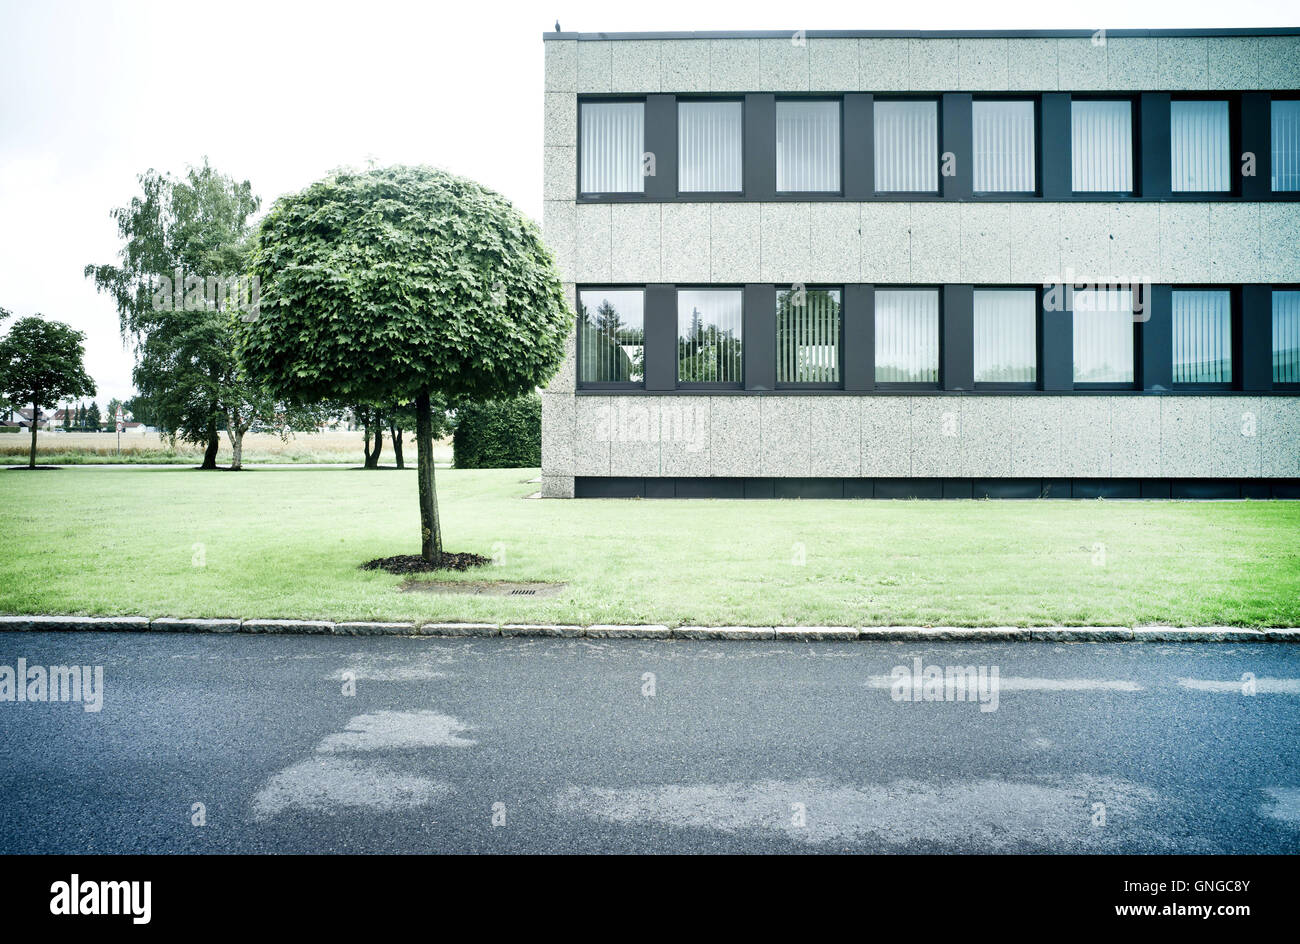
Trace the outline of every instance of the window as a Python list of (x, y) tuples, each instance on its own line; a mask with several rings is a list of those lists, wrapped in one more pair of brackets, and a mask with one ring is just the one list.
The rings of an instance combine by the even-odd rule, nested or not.
[(776, 106), (776, 155), (777, 191), (782, 192), (832, 192), (840, 190), (840, 103), (836, 101), (777, 101)]
[(740, 192), (743, 188), (742, 140), (743, 104), (738, 101), (679, 101), (678, 109), (678, 190), (683, 193), (706, 192)]
[(974, 380), (978, 383), (1034, 383), (1037, 377), (1037, 292), (1033, 289), (981, 290), (974, 291)]
[(1274, 99), (1271, 103), (1271, 146), (1272, 190), (1276, 192), (1300, 190), (1300, 100), (1290, 99)]
[(973, 138), (973, 187), (976, 192), (1034, 192), (1036, 188), (1035, 106), (1033, 101), (1009, 101), (992, 100), (972, 102)]
[(1171, 103), (1171, 183), (1173, 192), (1221, 192), (1229, 190), (1229, 105), (1227, 101), (1190, 101), (1176, 100)]
[(874, 107), (874, 142), (875, 188), (878, 192), (938, 192), (938, 114), (937, 101), (910, 101), (876, 101)]
[(1272, 296), (1272, 323), (1273, 381), (1280, 384), (1300, 384), (1300, 291), (1273, 291)]
[(644, 376), (644, 292), (638, 289), (584, 289), (579, 292), (579, 338), (578, 343), (579, 365), (578, 378), (581, 383), (643, 383)]
[(1134, 324), (1132, 292), (1127, 289), (1092, 289), (1075, 292), (1073, 318), (1074, 378), (1075, 384), (1131, 385), (1134, 381)]
[(1077, 192), (1099, 192), (1130, 193), (1133, 189), (1132, 123), (1131, 101), (1117, 101), (1077, 100), (1072, 102), (1072, 189)]
[(743, 379), (742, 319), (743, 295), (740, 289), (700, 289), (678, 291), (678, 380), (682, 383), (721, 383), (739, 385)]
[(875, 294), (875, 368), (877, 383), (938, 383), (939, 351), (939, 292), (933, 289), (915, 290), (878, 290)]
[(776, 379), (779, 384), (838, 384), (840, 380), (841, 290), (800, 288), (777, 293), (777, 370)]
[(1231, 294), (1227, 291), (1180, 290), (1172, 292), (1172, 318), (1173, 384), (1227, 384), (1232, 382)]
[(642, 163), (644, 151), (644, 102), (583, 102), (580, 109), (581, 121), (580, 147), (581, 161), (581, 193), (640, 193), (645, 190)]

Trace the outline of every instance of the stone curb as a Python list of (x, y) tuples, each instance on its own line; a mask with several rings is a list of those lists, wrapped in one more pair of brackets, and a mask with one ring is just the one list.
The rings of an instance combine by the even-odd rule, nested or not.
[(439, 623), (270, 619), (194, 618), (119, 616), (0, 615), (0, 632), (95, 631), (280, 634), (299, 635), (484, 637), (638, 639), (676, 639), (715, 641), (758, 640), (787, 642), (826, 641), (980, 642), (1029, 641), (1068, 643), (1091, 642), (1300, 642), (1300, 628), (1182, 627), (1151, 625), (1132, 627), (935, 627), (901, 626), (840, 627), (820, 626), (687, 626), (597, 624), (593, 625), (449, 622)]

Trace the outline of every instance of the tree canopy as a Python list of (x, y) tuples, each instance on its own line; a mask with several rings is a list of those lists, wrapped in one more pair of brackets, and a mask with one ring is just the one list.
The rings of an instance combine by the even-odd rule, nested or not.
[(440, 395), (448, 402), (514, 397), (544, 383), (559, 365), (573, 321), (550, 256), (535, 225), (499, 195), (471, 181), (432, 168), (401, 166), (333, 174), (300, 192), (279, 199), (261, 223), (250, 267), (261, 287), (259, 318), (244, 325), (241, 354), (250, 369), (280, 395), (297, 400), (381, 404), (405, 401), (415, 404), (423, 557), (435, 565), (441, 562), (441, 539), (433, 482), (433, 398)]

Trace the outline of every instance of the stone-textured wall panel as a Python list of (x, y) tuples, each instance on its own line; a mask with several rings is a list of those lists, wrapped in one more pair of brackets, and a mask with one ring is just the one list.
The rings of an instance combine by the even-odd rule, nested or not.
[(918, 398), (886, 396), (863, 398), (861, 405), (861, 428), (862, 472), (863, 476), (894, 477), (907, 477), (911, 475), (911, 406)]
[(911, 412), (911, 475), (915, 477), (957, 476), (962, 466), (962, 398), (952, 397), (920, 397), (913, 401)]
[(710, 206), (710, 265), (711, 281), (718, 283), (751, 283), (759, 281), (761, 273), (761, 206), (755, 203), (715, 203)]
[(706, 203), (662, 204), (661, 243), (661, 279), (671, 283), (704, 283), (710, 280), (710, 205)]
[(862, 474), (861, 416), (863, 397), (807, 397), (811, 438), (811, 475), (821, 477), (855, 477)]
[(710, 475), (750, 477), (756, 475), (761, 464), (762, 442), (761, 436), (760, 397), (715, 397), (710, 401), (709, 442)]
[(761, 453), (757, 474), (764, 476), (787, 477), (805, 477), (811, 474), (811, 435), (809, 397), (799, 396), (772, 396), (760, 398), (760, 423)]
[(613, 204), (611, 208), (611, 280), (615, 282), (634, 282), (655, 283), (661, 281), (661, 208), (659, 204)]

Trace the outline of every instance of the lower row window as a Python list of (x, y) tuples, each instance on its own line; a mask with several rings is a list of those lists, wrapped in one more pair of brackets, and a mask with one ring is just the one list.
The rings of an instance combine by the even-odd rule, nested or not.
[[(843, 290), (796, 287), (776, 292), (776, 381), (779, 386), (839, 387), (843, 377)], [(744, 385), (744, 292), (737, 288), (702, 288), (677, 291), (677, 380), (684, 385)], [(645, 378), (644, 290), (631, 288), (581, 289), (578, 301), (578, 381), (586, 385), (641, 384)], [(973, 379), (977, 384), (1030, 386), (1038, 382), (1038, 290), (1031, 288), (979, 288), (973, 294)], [(879, 383), (937, 385), (940, 375), (940, 293), (938, 289), (876, 289), (874, 296), (875, 381)], [(1135, 384), (1136, 322), (1134, 293), (1126, 288), (1079, 290), (1073, 298), (1073, 382), (1079, 386), (1125, 387)], [(1230, 386), (1234, 379), (1233, 292), (1223, 289), (1176, 289), (1171, 292), (1172, 383), (1177, 386)], [(1272, 291), (1272, 379), (1277, 384), (1300, 385), (1300, 291)]]

